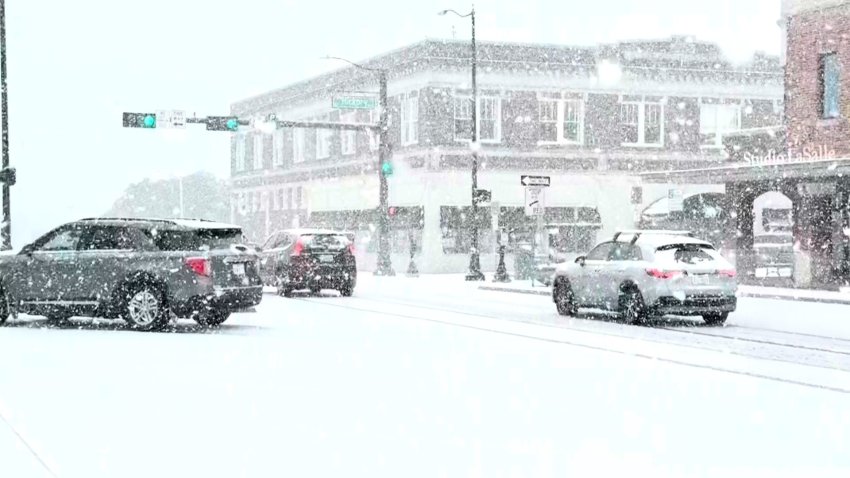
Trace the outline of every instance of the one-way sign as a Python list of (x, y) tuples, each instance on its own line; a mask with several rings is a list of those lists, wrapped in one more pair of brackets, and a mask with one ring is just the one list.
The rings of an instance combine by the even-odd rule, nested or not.
[(550, 187), (550, 176), (539, 176), (521, 175), (521, 183), (523, 186), (527, 186)]

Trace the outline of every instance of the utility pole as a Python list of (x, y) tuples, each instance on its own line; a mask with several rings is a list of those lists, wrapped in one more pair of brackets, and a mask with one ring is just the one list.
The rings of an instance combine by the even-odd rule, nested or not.
[(374, 275), (385, 276), (394, 276), (395, 272), (392, 267), (389, 246), (389, 234), (388, 181), (384, 169), (384, 165), (389, 163), (390, 151), (388, 125), (388, 79), (386, 70), (379, 70), (379, 103), (380, 107), (379, 128), (379, 163), (378, 168), (379, 182), (379, 243), (377, 267)]
[[(7, 65), (6, 33), (5, 18), (5, 0), (0, 0), (0, 106), (2, 110), (0, 117), (0, 126), (2, 130), (2, 162), (2, 169), (7, 171), (10, 165), (9, 150), (9, 127), (8, 104)], [(2, 203), (3, 221), (0, 230), (0, 249), (11, 250), (11, 229), (10, 182), (4, 180), (2, 190)]]
[(479, 161), (478, 152), (480, 147), (479, 142), (478, 107), (477, 70), (477, 51), (475, 25), (475, 11), (474, 5), (470, 13), (463, 15), (452, 9), (442, 10), (439, 15), (451, 13), (461, 18), (471, 18), (471, 43), (472, 109), (472, 123), (471, 142), (470, 146), (472, 151), (471, 192), (471, 205), (472, 213), (470, 259), (469, 270), (465, 278), (469, 281), (482, 281), (486, 279), (480, 269), (479, 234), (479, 212), (478, 203), (479, 199), (478, 188), (478, 175)]

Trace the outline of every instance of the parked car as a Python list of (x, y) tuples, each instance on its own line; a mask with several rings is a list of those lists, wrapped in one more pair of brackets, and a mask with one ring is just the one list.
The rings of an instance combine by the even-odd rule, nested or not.
[(751, 273), (756, 280), (762, 283), (774, 283), (780, 285), (789, 286), (793, 284), (795, 257), (793, 236), (791, 232), (778, 232), (774, 233), (755, 235), (753, 246), (753, 264)]
[(290, 297), (294, 291), (307, 289), (316, 294), (322, 289), (334, 289), (339, 291), (341, 295), (347, 297), (352, 295), (357, 282), (357, 271), (352, 234), (338, 231), (313, 229), (292, 229), (274, 232), (260, 248), (261, 260), (261, 272), (264, 284), (277, 287), (279, 295)]
[(691, 237), (685, 233), (636, 231), (627, 233), (617, 233), (612, 240), (600, 243), (585, 256), (580, 256), (572, 263), (560, 265), (556, 271), (552, 297), (560, 315), (573, 315), (582, 307), (603, 309), (620, 312), (627, 323), (642, 323), (649, 317), (669, 314), (690, 316), (701, 315), (707, 324), (722, 324), (736, 308), (736, 273), (732, 265), (721, 256), (710, 243)]
[(233, 311), (252, 307), (260, 303), (263, 294), (257, 255), (241, 244), (242, 232), (238, 226), (198, 220), (96, 218), (81, 220), (58, 227), (25, 247), (17, 255), (0, 256), (0, 324), (17, 312), (46, 316), (50, 321), (63, 320), (73, 316), (94, 316), (124, 320), (137, 330), (157, 330), (168, 324), (172, 313), (179, 317), (191, 317), (203, 325), (214, 326), (224, 323)]

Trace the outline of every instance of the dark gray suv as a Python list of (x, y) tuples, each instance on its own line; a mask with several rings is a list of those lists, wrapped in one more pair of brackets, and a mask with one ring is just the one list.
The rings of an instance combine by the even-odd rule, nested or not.
[(215, 326), (224, 322), (232, 312), (259, 304), (262, 298), (262, 286), (256, 253), (243, 245), (242, 229), (237, 226), (200, 220), (183, 220), (99, 218), (80, 220), (55, 229), (25, 247), (16, 255), (0, 256), (0, 325), (18, 312), (44, 316), (53, 321), (64, 320), (72, 316), (92, 316), (123, 319), (137, 330), (157, 330), (168, 324), (172, 313), (178, 317), (190, 317), (203, 325)]

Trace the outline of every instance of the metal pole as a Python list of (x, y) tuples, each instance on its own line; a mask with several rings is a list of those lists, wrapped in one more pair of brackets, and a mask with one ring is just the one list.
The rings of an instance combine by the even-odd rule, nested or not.
[[(9, 149), (9, 132), (8, 99), (6, 47), (5, 6), (5, 0), (0, 0), (0, 108), (2, 108), (2, 112), (0, 120), (0, 128), (2, 128), (2, 168), (8, 168), (10, 164)], [(3, 250), (8, 250), (12, 248), (11, 241), (11, 219), (10, 196), (10, 187), (8, 183), (3, 183), (2, 190), (2, 202), (3, 218), (2, 227), (0, 227), (0, 247)]]
[(485, 278), (480, 269), (480, 260), (478, 236), (479, 232), (478, 223), (479, 217), (476, 197), (478, 169), (478, 143), (479, 139), (478, 112), (477, 67), (477, 50), (475, 32), (475, 12), (474, 5), (470, 15), (472, 28), (471, 37), (472, 59), (472, 99), (473, 103), (472, 114), (472, 120), (473, 124), (471, 141), (472, 157), (472, 171), (471, 175), (472, 183), (471, 195), (472, 201), (472, 232), (469, 271), (466, 277), (466, 281), (483, 281)]
[(379, 191), (378, 252), (378, 260), (375, 275), (384, 276), (395, 276), (392, 266), (389, 248), (388, 225), (388, 185), (387, 178), (382, 169), (384, 162), (389, 159), (388, 104), (388, 83), (386, 70), (382, 70), (379, 75), (379, 100), (381, 108), (379, 122), (379, 160), (377, 169), (380, 183)]
[(178, 178), (179, 190), (179, 199), (180, 219), (185, 218), (184, 207), (184, 199), (183, 178), (181, 177)]

